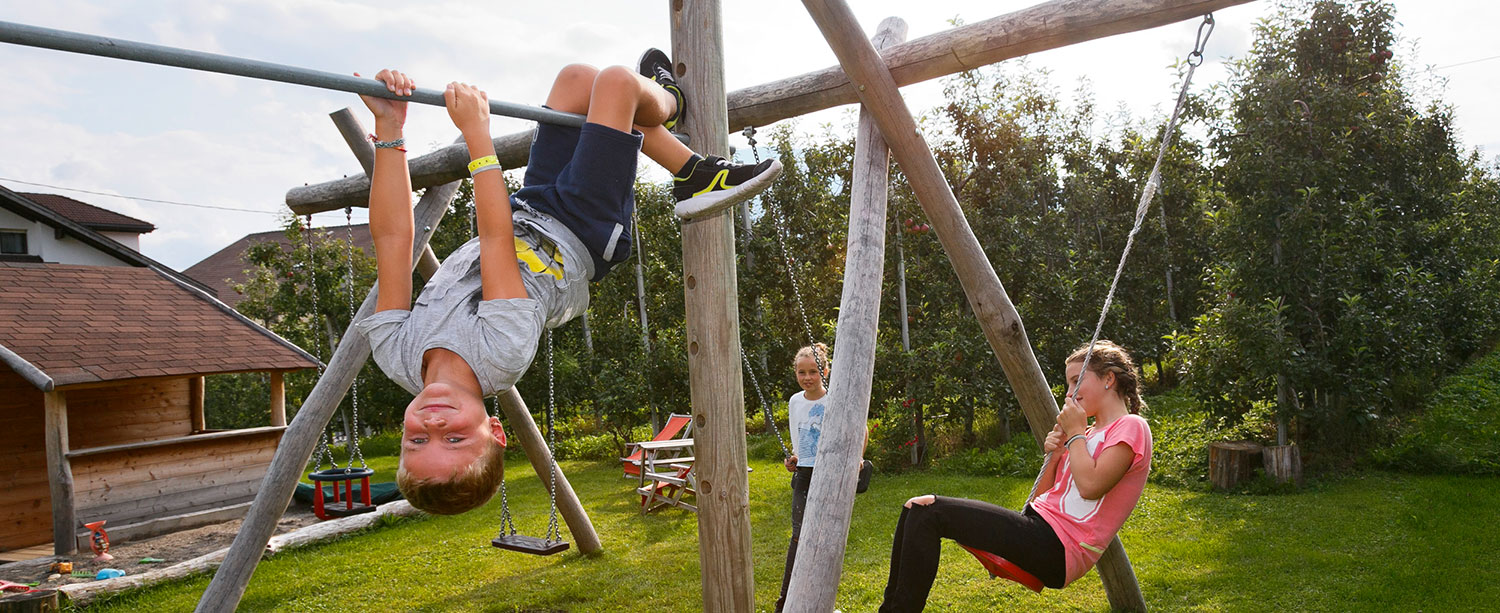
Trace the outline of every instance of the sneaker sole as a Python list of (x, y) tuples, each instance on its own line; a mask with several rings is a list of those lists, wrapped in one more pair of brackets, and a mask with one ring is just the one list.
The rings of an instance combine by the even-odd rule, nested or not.
[(674, 211), (679, 218), (687, 220), (709, 216), (753, 197), (761, 192), (773, 182), (783, 170), (779, 160), (773, 160), (769, 169), (746, 182), (729, 189), (712, 192), (682, 201), (677, 204)]

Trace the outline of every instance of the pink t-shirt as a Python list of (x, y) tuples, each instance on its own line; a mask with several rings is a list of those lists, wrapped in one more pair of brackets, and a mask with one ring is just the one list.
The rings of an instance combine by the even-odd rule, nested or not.
[(1135, 507), (1143, 491), (1150, 468), (1152, 437), (1146, 419), (1136, 415), (1125, 415), (1100, 431), (1091, 427), (1087, 432), (1086, 445), (1089, 455), (1097, 460), (1104, 450), (1117, 444), (1124, 443), (1135, 453), (1130, 466), (1119, 482), (1098, 500), (1087, 500), (1080, 495), (1074, 482), (1068, 452), (1063, 449), (1054, 485), (1034, 499), (1031, 505), (1053, 528), (1064, 547), (1066, 562), (1066, 583), (1070, 583), (1087, 573), (1097, 561)]

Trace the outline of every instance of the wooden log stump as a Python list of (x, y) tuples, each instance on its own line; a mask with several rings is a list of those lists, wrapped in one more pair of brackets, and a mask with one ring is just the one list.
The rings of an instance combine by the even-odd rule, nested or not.
[(1291, 482), (1300, 487), (1303, 482), (1300, 449), (1297, 445), (1266, 446), (1263, 450), (1263, 466), (1266, 474), (1279, 483)]
[(1247, 441), (1222, 441), (1209, 444), (1209, 474), (1210, 480), (1215, 488), (1223, 490), (1231, 489), (1239, 482), (1252, 476), (1254, 468), (1261, 463), (1262, 445)]
[(37, 590), (31, 592), (6, 596), (0, 599), (0, 613), (54, 613), (61, 610), (57, 590)]

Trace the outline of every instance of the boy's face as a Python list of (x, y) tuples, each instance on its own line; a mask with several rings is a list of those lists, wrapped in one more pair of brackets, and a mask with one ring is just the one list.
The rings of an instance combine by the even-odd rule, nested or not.
[(450, 480), (455, 473), (472, 464), (487, 449), (489, 439), (498, 442), (503, 435), (497, 419), (487, 416), (482, 398), (458, 388), (441, 382), (435, 382), (426, 386), (407, 408), (404, 416), (401, 464), (410, 475), (420, 479)]

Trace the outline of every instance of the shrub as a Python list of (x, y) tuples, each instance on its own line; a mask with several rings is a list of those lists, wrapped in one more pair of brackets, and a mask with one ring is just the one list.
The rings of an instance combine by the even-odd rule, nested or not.
[(1016, 437), (1008, 443), (988, 448), (969, 448), (937, 460), (936, 469), (941, 472), (975, 476), (1006, 476), (1027, 478), (1034, 477), (1041, 468), (1042, 455), (1029, 437)]
[(1214, 416), (1193, 397), (1182, 391), (1146, 398), (1149, 408), (1142, 414), (1148, 421), (1153, 435), (1152, 482), (1178, 486), (1202, 484), (1206, 482), (1208, 466), (1208, 446), (1211, 442), (1226, 440), (1256, 440), (1267, 443), (1274, 434), (1270, 405), (1257, 402), (1238, 424), (1231, 425), (1228, 418)]
[(1392, 469), (1417, 472), (1500, 474), (1500, 351), (1489, 355), (1446, 379), (1430, 399), (1426, 411), (1405, 420), (1394, 444), (1374, 451), (1372, 456), (1376, 463)]

